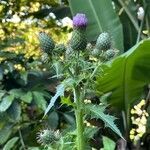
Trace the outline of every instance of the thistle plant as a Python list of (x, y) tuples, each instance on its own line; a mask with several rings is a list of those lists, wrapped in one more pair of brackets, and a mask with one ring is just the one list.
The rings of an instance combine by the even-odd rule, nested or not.
[[(58, 97), (62, 97), (61, 103), (70, 106), (75, 115), (76, 125), (74, 132), (75, 134), (75, 141), (67, 141), (74, 138), (69, 138), (72, 132), (64, 134), (61, 139), (64, 142), (57, 141), (61, 143), (59, 149), (62, 150), (66, 148), (66, 144), (68, 149), (72, 149), (83, 150), (91, 148), (88, 142), (91, 137), (96, 131), (94, 127), (91, 127), (92, 135), (88, 135), (89, 128), (87, 125), (87, 120), (89, 120), (89, 116), (91, 118), (100, 119), (105, 122), (106, 127), (110, 128), (121, 137), (123, 138), (119, 130), (115, 124), (115, 117), (104, 113), (106, 106), (99, 101), (98, 104), (94, 104), (91, 98), (87, 100), (88, 95), (96, 96), (97, 94), (95, 90), (95, 79), (98, 73), (102, 73), (97, 71), (99, 67), (112, 58), (116, 55), (116, 51), (112, 48), (111, 39), (108, 33), (105, 32), (100, 34), (97, 40), (95, 45), (90, 48), (91, 52), (87, 46), (86, 29), (88, 22), (85, 14), (78, 14), (73, 17), (73, 29), (72, 36), (67, 46), (61, 45), (55, 45), (55, 49), (53, 44), (49, 44), (51, 38), (48, 38), (47, 35), (40, 37), (41, 49), (42, 47), (45, 54), (45, 51), (48, 55), (52, 55), (50, 60), (53, 63), (51, 67), (55, 68), (57, 71), (57, 76), (54, 76), (62, 83), (56, 87), (56, 94), (52, 98), (45, 112), (45, 117), (49, 111), (54, 105)], [(40, 140), (38, 141), (42, 141), (44, 134), (39, 134)], [(96, 55), (93, 52), (96, 48), (98, 51)], [(46, 140), (47, 142), (47, 138), (52, 138), (47, 135)], [(73, 145), (71, 144), (67, 145), (68, 142), (73, 143)], [(45, 40), (47, 41), (43, 41), (43, 37)], [(64, 92), (67, 91), (67, 94)], [(94, 56), (94, 60), (92, 59)]]

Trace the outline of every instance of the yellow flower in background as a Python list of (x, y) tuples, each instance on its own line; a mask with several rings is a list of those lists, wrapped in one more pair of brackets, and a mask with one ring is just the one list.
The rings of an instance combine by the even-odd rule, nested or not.
[(142, 99), (139, 103), (132, 108), (130, 112), (131, 114), (131, 120), (133, 125), (137, 125), (135, 127), (130, 130), (130, 139), (136, 143), (144, 134), (146, 131), (147, 118), (149, 115), (146, 111), (145, 109), (144, 111), (144, 106), (146, 103), (144, 99)]

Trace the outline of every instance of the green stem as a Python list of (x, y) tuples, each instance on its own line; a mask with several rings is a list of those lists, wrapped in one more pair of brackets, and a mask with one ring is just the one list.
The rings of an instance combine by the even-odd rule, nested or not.
[(77, 137), (77, 150), (85, 150), (85, 146), (84, 133), (84, 129), (83, 114), (83, 109), (82, 107), (83, 103), (81, 99), (80, 98), (80, 92), (78, 87), (75, 87), (74, 92), (74, 97), (76, 104), (75, 115), (76, 119), (76, 123)]
[(136, 44), (139, 43), (141, 37), (141, 33), (143, 28), (144, 22), (144, 18), (143, 18), (140, 25), (140, 30), (139, 28), (137, 39)]
[(120, 4), (124, 9), (132, 23), (137, 31), (138, 33), (139, 29), (138, 22), (137, 22), (130, 11), (126, 5), (122, 0), (118, 0), (118, 1)]
[(24, 150), (26, 150), (26, 148), (22, 135), (20, 128), (18, 132), (19, 132), (20, 141), (23, 149)]

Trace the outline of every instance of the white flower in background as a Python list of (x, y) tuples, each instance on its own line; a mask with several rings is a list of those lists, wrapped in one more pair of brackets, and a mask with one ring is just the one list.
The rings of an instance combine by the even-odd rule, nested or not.
[(56, 20), (56, 24), (59, 26), (62, 26), (62, 23), (58, 20)]
[(5, 1), (0, 1), (0, 3), (6, 5), (8, 3)]
[(56, 19), (56, 17), (54, 13), (49, 13), (49, 15), (52, 19)]
[(18, 23), (21, 21), (20, 17), (16, 14), (15, 14), (11, 17), (13, 18), (7, 19), (6, 20), (7, 22)]
[(64, 27), (67, 27), (65, 26), (72, 28), (73, 27), (73, 23), (71, 19), (68, 17), (66, 17), (61, 20), (63, 28)]
[(143, 20), (144, 16), (144, 12), (145, 14), (143, 7), (139, 7), (137, 14), (137, 16), (139, 20)]
[(24, 20), (24, 23), (28, 25), (31, 25), (33, 22), (33, 18), (28, 18)]

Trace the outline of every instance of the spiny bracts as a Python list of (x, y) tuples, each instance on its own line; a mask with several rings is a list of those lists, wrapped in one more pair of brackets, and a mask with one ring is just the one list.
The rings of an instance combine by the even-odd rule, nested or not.
[(104, 32), (100, 34), (96, 42), (95, 48), (96, 47), (98, 49), (106, 51), (107, 50), (111, 48), (111, 43), (112, 45), (111, 40), (111, 38), (109, 34), (106, 32)]
[(85, 36), (85, 31), (82, 31), (82, 29), (74, 29), (73, 34), (72, 32), (72, 37), (70, 41), (70, 45), (73, 50), (84, 50), (86, 47), (87, 43), (86, 34)]
[(60, 139), (60, 135), (59, 131), (54, 131), (49, 129), (45, 129), (41, 131), (38, 133), (37, 139), (38, 143), (39, 143), (44, 146), (48, 146), (50, 144), (59, 140)]
[(51, 37), (50, 37), (44, 32), (40, 32), (39, 35), (40, 46), (43, 51), (48, 54), (51, 54), (55, 46), (54, 42)]

